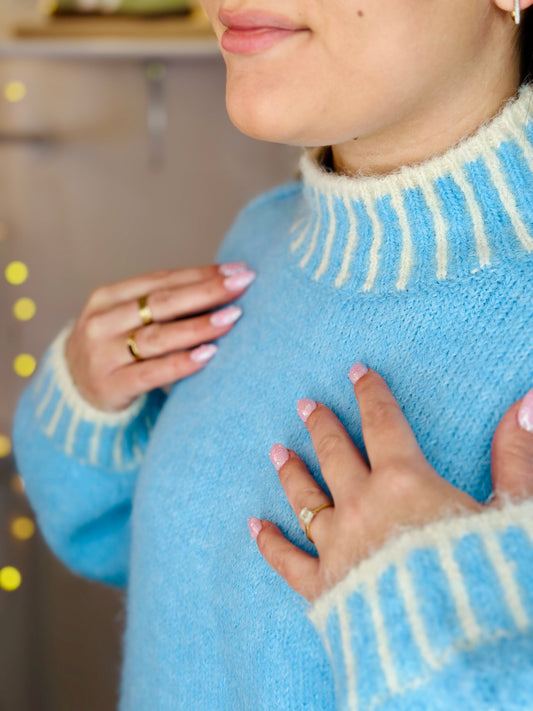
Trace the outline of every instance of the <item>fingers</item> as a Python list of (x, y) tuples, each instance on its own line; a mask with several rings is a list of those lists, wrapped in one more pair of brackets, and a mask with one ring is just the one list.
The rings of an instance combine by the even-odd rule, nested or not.
[[(173, 288), (159, 289), (148, 294), (147, 305), (155, 322), (165, 322), (208, 311), (232, 301), (240, 296), (256, 277), (254, 272), (246, 270), (228, 277), (220, 275)], [(90, 336), (94, 339), (106, 339), (126, 333), (140, 327), (142, 323), (139, 314), (139, 307), (136, 300), (117, 305), (105, 312), (93, 314), (88, 325)]]
[(496, 429), (492, 444), (492, 477), (495, 496), (494, 502), (498, 504), (504, 496), (518, 499), (527, 498), (533, 496), (533, 389), (521, 400), (513, 404), (503, 417)]
[[(243, 314), (242, 309), (232, 305), (208, 315), (163, 324), (155, 323), (135, 330), (135, 341), (139, 354), (145, 359), (159, 357), (173, 352), (190, 349), (205, 343), (215, 340), (228, 332)], [(127, 347), (124, 335), (122, 334), (113, 339), (110, 343), (109, 351), (113, 350), (113, 360), (118, 368), (132, 362), (132, 356)], [(118, 352), (120, 357), (115, 357)]]
[(325, 480), (334, 498), (343, 497), (352, 491), (355, 483), (361, 484), (365, 482), (369, 473), (368, 465), (341, 423), (331, 410), (321, 403), (317, 403), (312, 400), (299, 400), (297, 410), (311, 436), (312, 442)]
[(95, 290), (89, 299), (88, 308), (89, 312), (94, 313), (107, 310), (115, 305), (136, 299), (157, 290), (174, 288), (184, 285), (207, 280), (218, 275), (227, 276), (246, 270), (246, 264), (242, 262), (233, 262), (228, 264), (160, 271), (149, 274), (137, 276), (114, 284), (101, 287)]
[[(282, 444), (275, 444), (270, 451), (270, 458), (278, 472), (280, 481), (290, 505), (298, 519), (301, 528), (305, 531), (305, 526), (299, 518), (300, 513), (305, 507), (311, 510), (331, 501), (309, 472), (301, 459), (294, 452), (287, 450)], [(332, 509), (325, 509), (316, 515), (310, 525), (313, 540), (318, 544), (321, 538), (321, 533), (327, 525)]]
[(417, 461), (423, 455), (412, 430), (396, 400), (382, 377), (374, 371), (366, 369), (362, 364), (357, 364), (352, 368), (350, 377), (354, 383), (354, 389), (359, 405), (365, 446), (372, 470), (378, 469), (387, 470), (390, 466), (394, 469), (408, 460)]
[(213, 344), (205, 344), (192, 351), (184, 351), (161, 357), (133, 363), (118, 370), (112, 375), (115, 389), (117, 393), (124, 393), (124, 398), (128, 402), (121, 407), (127, 407), (135, 398), (156, 388), (170, 385), (195, 373), (202, 369), (217, 352), (217, 346)]
[(250, 527), (252, 534), (256, 539), (259, 550), (267, 562), (279, 575), (283, 577), (293, 590), (308, 600), (314, 599), (320, 592), (318, 583), (319, 563), (317, 559), (302, 551), (287, 540), (276, 526), (270, 522), (253, 519), (260, 526), (259, 531), (254, 533), (252, 524)]

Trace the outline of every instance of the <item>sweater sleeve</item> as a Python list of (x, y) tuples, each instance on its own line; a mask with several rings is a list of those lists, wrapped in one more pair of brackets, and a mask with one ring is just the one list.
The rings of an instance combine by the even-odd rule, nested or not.
[(354, 711), (449, 711), (454, 708), (463, 711), (524, 711), (533, 705), (533, 500), (518, 504), (509, 503), (502, 509), (438, 522), (418, 530), (406, 531), (349, 573), (346, 578), (320, 597), (310, 610), (310, 618), (321, 637), (332, 666), (336, 689), (337, 709)]
[(46, 353), (38, 370), (23, 394), (16, 411), (13, 436), (16, 462), (44, 538), (57, 557), (75, 572), (89, 578), (120, 586), (126, 585), (129, 551), (131, 503), (138, 474), (151, 431), (167, 396), (160, 389), (138, 398), (127, 410), (117, 413), (105, 413), (93, 407), (82, 398), (72, 380), (65, 360), (65, 344), (70, 328), (66, 328), (59, 335)]

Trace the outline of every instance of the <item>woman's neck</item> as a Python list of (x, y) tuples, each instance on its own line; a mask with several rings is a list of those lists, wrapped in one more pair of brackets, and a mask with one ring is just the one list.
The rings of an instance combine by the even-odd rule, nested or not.
[(516, 76), (510, 74), (491, 81), (494, 87), (489, 87), (486, 82), (470, 82), (459, 88), (455, 83), (447, 92), (441, 85), (435, 95), (424, 95), (423, 106), (418, 103), (402, 108), (403, 114), (392, 123), (388, 122), (378, 130), (366, 135), (332, 146), (332, 167), (335, 172), (344, 175), (384, 175), (394, 172), (403, 166), (419, 164), (434, 156), (441, 155), (465, 137), (473, 133), (485, 122), (495, 116), (506, 101), (518, 92), (519, 82)]
[(444, 282), (465, 279), (482, 270), (516, 262), (533, 253), (533, 204), (530, 198), (533, 188), (533, 86), (527, 85), (509, 100), (491, 120), (483, 122), (476, 131), (440, 155), (385, 175), (371, 176), (345, 176), (334, 174), (330, 151), (319, 148), (305, 150), (301, 164), (304, 198), (301, 217), (294, 225), (291, 252), (299, 267), (314, 280), (345, 289), (376, 293), (394, 292), (422, 287), (431, 288)]

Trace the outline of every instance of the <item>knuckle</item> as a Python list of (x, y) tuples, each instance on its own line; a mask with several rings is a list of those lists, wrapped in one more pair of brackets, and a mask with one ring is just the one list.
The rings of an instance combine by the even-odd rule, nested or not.
[(307, 485), (299, 489), (298, 493), (301, 498), (302, 503), (302, 507), (306, 505), (309, 506), (315, 502), (317, 506), (324, 502), (324, 492), (320, 489), (318, 485)]
[(156, 324), (152, 324), (140, 329), (137, 335), (137, 340), (141, 340), (141, 343), (145, 345), (149, 348), (150, 352), (164, 350), (164, 333), (162, 328)]
[(394, 423), (394, 410), (389, 403), (377, 398), (371, 401), (368, 406), (365, 419), (366, 419), (365, 423), (368, 428), (381, 431), (385, 431), (391, 428)]
[(387, 466), (380, 475), (387, 481), (388, 488), (395, 498), (404, 499), (411, 497), (418, 487), (418, 478), (414, 473), (412, 463), (405, 461), (398, 461), (387, 465)]
[(216, 298), (223, 294), (226, 296), (227, 292), (223, 285), (223, 281), (224, 277), (218, 276), (204, 282), (201, 288), (203, 293), (207, 298), (211, 299)]
[(167, 288), (156, 291), (152, 293), (150, 298), (151, 302), (151, 306), (161, 307), (163, 309), (167, 308), (172, 305), (175, 297), (175, 291), (171, 289)]
[(104, 285), (96, 288), (92, 290), (87, 301), (87, 307), (95, 307), (101, 304), (105, 300), (107, 293), (107, 289)]
[(360, 498), (352, 495), (346, 498), (344, 502), (343, 506), (346, 512), (347, 517), (350, 522), (352, 522), (360, 520), (365, 510)]
[(176, 334), (178, 329), (179, 329), (181, 336), (187, 340), (197, 342), (209, 340), (212, 333), (215, 333), (217, 329), (210, 322), (211, 315), (209, 315), (188, 319), (179, 323), (176, 327)]
[(86, 338), (92, 341), (97, 341), (102, 337), (103, 333), (103, 320), (99, 314), (95, 314), (90, 316), (85, 320), (84, 327), (85, 334)]
[(521, 461), (527, 463), (529, 471), (533, 472), (533, 461), (531, 439), (531, 435), (527, 432), (519, 432), (519, 436), (511, 437), (507, 437), (504, 441), (500, 442), (500, 450), (499, 454), (505, 458), (509, 462), (514, 462)]
[(290, 459), (278, 470), (278, 474), (280, 482), (283, 486), (289, 483), (293, 479), (296, 472), (296, 467), (294, 466), (295, 462)]
[(339, 451), (345, 442), (344, 438), (339, 432), (329, 431), (319, 437), (316, 448), (317, 454), (321, 459), (329, 460), (339, 455)]

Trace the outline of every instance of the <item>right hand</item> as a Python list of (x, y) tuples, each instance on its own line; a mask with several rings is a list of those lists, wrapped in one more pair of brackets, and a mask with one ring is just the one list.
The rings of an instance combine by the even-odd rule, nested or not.
[[(256, 276), (242, 262), (230, 264), (156, 272), (99, 288), (93, 292), (70, 333), (66, 345), (66, 359), (74, 383), (83, 398), (94, 407), (106, 412), (116, 412), (126, 409), (139, 395), (176, 382), (202, 369), (216, 352), (216, 345), (206, 343), (228, 333), (243, 312), (234, 305), (212, 314), (214, 308), (227, 304), (242, 295)], [(154, 322), (144, 326), (139, 314), (138, 299), (145, 295)], [(144, 360), (136, 361), (127, 347), (128, 336), (134, 332), (138, 351)]]

